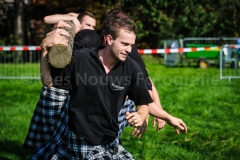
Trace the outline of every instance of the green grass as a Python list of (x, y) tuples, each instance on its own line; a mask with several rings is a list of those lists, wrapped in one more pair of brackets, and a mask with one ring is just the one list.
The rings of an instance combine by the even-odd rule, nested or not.
[(1, 104), (0, 109), (0, 150), (0, 159), (20, 159), (24, 160), (29, 156), (30, 152), (22, 148), (22, 145), (28, 130), (28, 128), (33, 111), (38, 99), (41, 90), (41, 86), (40, 81), (29, 81), (23, 80), (25, 81), (17, 80), (0, 80), (0, 100)]
[[(208, 69), (200, 69), (193, 67), (166, 67), (161, 64), (159, 60), (150, 56), (145, 56), (144, 59), (146, 63), (150, 76), (154, 82), (160, 95), (162, 105), (164, 109), (173, 115), (182, 119), (188, 125), (188, 133), (177, 135), (172, 127), (167, 125), (161, 130), (157, 132), (152, 127), (152, 117), (150, 118), (149, 127), (141, 139), (134, 138), (130, 135), (132, 128), (125, 129), (122, 138), (124, 147), (132, 153), (137, 160), (171, 160), (176, 159), (181, 160), (234, 160), (240, 158), (240, 125), (239, 121), (240, 111), (240, 80), (236, 79), (231, 82), (219, 79), (219, 69), (212, 67)], [(0, 128), (0, 159), (26, 160), (30, 156), (31, 152), (21, 147), (26, 135), (33, 111), (39, 96), (41, 85), (39, 81), (4, 80), (0, 80)]]
[(0, 64), (0, 68), (1, 68), (0, 72), (0, 76), (17, 76), (21, 78), (32, 76), (30, 77), (39, 77), (40, 73), (39, 74), (40, 67), (39, 63), (19, 63), (11, 64), (5, 63), (7, 64)]

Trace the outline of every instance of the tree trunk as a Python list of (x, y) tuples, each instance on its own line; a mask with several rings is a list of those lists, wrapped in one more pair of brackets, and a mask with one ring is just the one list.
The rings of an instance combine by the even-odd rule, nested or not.
[[(48, 54), (48, 59), (51, 65), (56, 68), (63, 68), (68, 64), (70, 63), (72, 55), (72, 51), (73, 47), (74, 37), (76, 33), (75, 32), (75, 26), (73, 22), (71, 21), (64, 21), (66, 22), (73, 28), (65, 28), (68, 32), (70, 36), (70, 37), (65, 36), (65, 37), (68, 41), (68, 45), (67, 47), (63, 45), (60, 44), (52, 46), (49, 51)], [(53, 30), (57, 28), (57, 24), (55, 24), (53, 28)]]
[(16, 45), (22, 45), (24, 44), (23, 33), (23, 26), (22, 21), (23, 23), (22, 19), (23, 13), (23, 4), (22, 0), (15, 0), (15, 17), (16, 15), (15, 20), (15, 36), (18, 37), (18, 44)]

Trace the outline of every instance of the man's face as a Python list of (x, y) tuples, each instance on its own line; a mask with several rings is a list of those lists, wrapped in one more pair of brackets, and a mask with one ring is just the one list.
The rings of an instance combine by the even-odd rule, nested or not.
[(111, 47), (110, 51), (112, 55), (116, 60), (125, 61), (126, 59), (126, 58), (131, 51), (132, 50), (132, 46), (135, 42), (136, 36), (134, 32), (130, 32), (130, 31), (124, 29), (120, 29), (119, 36), (114, 40), (112, 40)]
[(87, 15), (83, 17), (80, 30), (87, 29), (94, 30), (94, 29), (96, 25), (96, 20), (93, 18)]

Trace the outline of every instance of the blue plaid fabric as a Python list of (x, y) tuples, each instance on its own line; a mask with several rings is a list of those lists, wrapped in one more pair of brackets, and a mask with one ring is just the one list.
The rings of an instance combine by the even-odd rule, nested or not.
[[(84, 157), (89, 153), (94, 150), (95, 150), (95, 146), (92, 146), (87, 143), (83, 138), (78, 138), (74, 133), (69, 131), (67, 126), (68, 122), (68, 102), (62, 107), (60, 119), (58, 121), (57, 125), (57, 129), (54, 133), (54, 138), (41, 148), (36, 151), (32, 156), (31, 158), (32, 160), (45, 159), (51, 159), (51, 160), (64, 158), (65, 159), (77, 159), (80, 157)], [(119, 113), (118, 117), (119, 123), (119, 130), (118, 135), (120, 136), (124, 127), (129, 126), (129, 125), (126, 119), (126, 111), (131, 112), (135, 111), (134, 105), (133, 101), (129, 100), (126, 100), (122, 108)], [(120, 152), (128, 157), (129, 156), (127, 151), (126, 151), (120, 147)], [(100, 154), (98, 150), (95, 152)], [(70, 149), (70, 153), (69, 154), (68, 148)], [(121, 154), (119, 154), (119, 155), (121, 158)]]
[(118, 116), (118, 122), (119, 128), (118, 137), (119, 139), (121, 135), (124, 128), (128, 126), (130, 126), (130, 125), (127, 120), (126, 117), (126, 112), (136, 112), (135, 105), (134, 106), (134, 101), (133, 101), (129, 99), (127, 99), (122, 107), (122, 108), (119, 113)]
[(106, 145), (106, 146), (101, 145), (93, 146), (89, 144), (88, 143), (84, 138), (75, 134), (71, 131), (69, 131), (69, 149), (73, 160), (82, 160), (80, 159), (89, 160), (132, 160), (134, 159), (132, 155), (127, 151), (119, 144), (118, 139), (114, 140), (114, 143)]
[(28, 133), (24, 142), (23, 147), (28, 148), (35, 150), (41, 147), (45, 144), (53, 139), (54, 133), (57, 128), (57, 124), (61, 113), (61, 108), (69, 93), (68, 91), (51, 87), (49, 88), (44, 86), (42, 89), (39, 99), (33, 114), (31, 122), (29, 128)]
[(69, 118), (68, 116), (69, 98), (71, 97), (68, 97), (63, 106), (61, 111), (60, 118), (57, 124), (57, 128), (55, 132), (54, 133), (54, 138), (41, 148), (36, 151), (31, 157), (31, 160), (35, 160), (44, 159), (48, 160), (49, 159), (53, 160), (58, 159), (61, 157), (61, 159), (72, 159), (70, 154), (68, 152), (68, 146), (69, 140), (68, 136), (69, 132), (67, 123)]

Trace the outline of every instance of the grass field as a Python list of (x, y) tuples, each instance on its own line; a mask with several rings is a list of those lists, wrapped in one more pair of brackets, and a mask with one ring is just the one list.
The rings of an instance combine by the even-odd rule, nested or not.
[[(152, 117), (150, 118), (149, 127), (140, 140), (130, 136), (131, 128), (126, 128), (122, 136), (123, 146), (132, 153), (137, 160), (225, 160), (234, 160), (240, 157), (240, 91), (240, 80), (236, 79), (231, 82), (219, 79), (219, 69), (213, 67), (205, 70), (192, 67), (176, 67), (172, 68), (163, 66), (157, 59), (150, 56), (145, 56), (144, 60), (146, 63), (150, 76), (154, 82), (159, 92), (163, 108), (171, 114), (184, 120), (188, 127), (188, 133), (177, 135), (172, 127), (167, 125), (161, 130), (157, 132), (152, 127)], [(20, 80), (0, 80), (0, 159), (24, 160), (28, 158), (31, 152), (21, 147), (27, 133), (32, 114), (39, 96), (41, 85), (39, 80), (22, 81)]]

